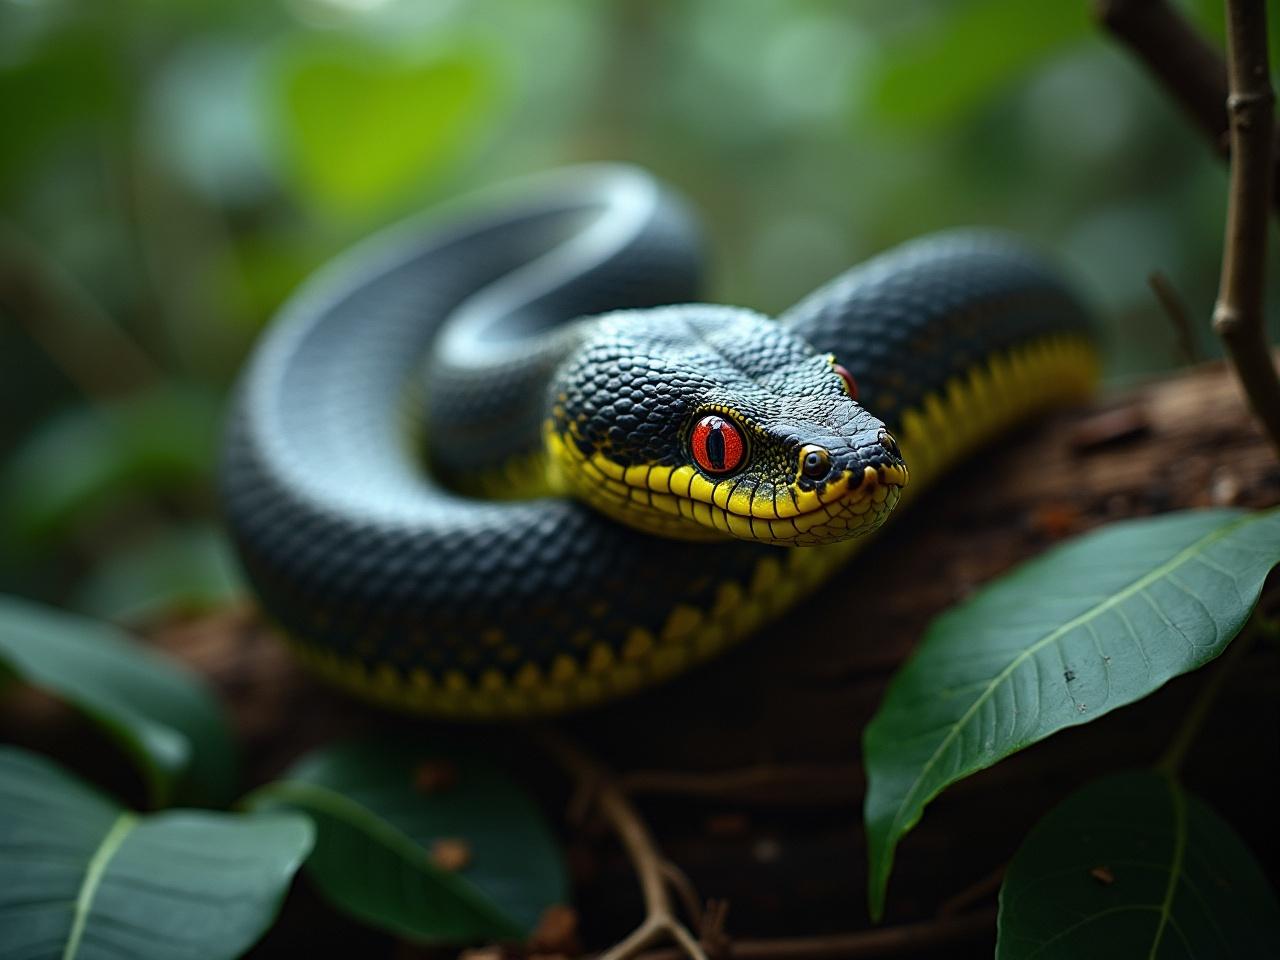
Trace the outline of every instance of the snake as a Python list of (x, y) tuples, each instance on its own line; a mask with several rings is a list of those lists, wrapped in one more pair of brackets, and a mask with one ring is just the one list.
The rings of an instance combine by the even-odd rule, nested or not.
[(859, 579), (854, 556), (895, 511), (960, 465), (982, 472), (994, 442), (1041, 411), (1087, 398), (1099, 372), (1093, 318), (1059, 270), (1027, 242), (994, 229), (952, 229), (905, 242), (836, 277), (775, 318), (744, 308), (699, 302), (707, 245), (688, 202), (636, 166), (600, 164), (544, 172), (386, 228), (317, 272), (285, 304), (257, 341), (232, 395), (219, 472), (219, 499), (239, 560), (261, 607), (308, 667), (355, 693), (394, 708), (446, 718), (496, 720), (565, 712), (613, 701), (693, 668), (756, 632), (790, 644), (817, 633), (841, 632), (860, 644), (856, 611), (809, 607), (815, 588), (834, 579), (837, 605)]

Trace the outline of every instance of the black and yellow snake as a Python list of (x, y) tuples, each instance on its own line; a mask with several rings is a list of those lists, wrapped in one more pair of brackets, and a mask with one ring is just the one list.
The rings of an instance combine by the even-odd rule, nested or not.
[(839, 629), (839, 616), (781, 616), (847, 563), (861, 535), (879, 527), (905, 489), (914, 494), (1011, 423), (1089, 391), (1097, 365), (1086, 316), (1073, 294), (1035, 254), (1003, 234), (973, 231), (941, 234), (906, 244), (835, 279), (775, 320), (745, 309), (694, 303), (700, 270), (697, 231), (683, 204), (642, 171), (602, 165), (546, 174), (457, 215), (402, 225), (341, 258), (295, 296), (261, 340), (242, 378), (228, 431), (222, 475), (224, 509), (246, 570), (265, 608), (320, 672), (381, 702), (440, 715), (494, 717), (563, 711), (623, 695), (705, 660), (767, 622), (782, 643), (792, 630)]

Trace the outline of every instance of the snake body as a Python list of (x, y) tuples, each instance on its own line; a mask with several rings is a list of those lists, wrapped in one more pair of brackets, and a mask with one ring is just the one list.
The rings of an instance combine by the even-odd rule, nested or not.
[(911, 242), (847, 272), (773, 321), (747, 310), (696, 304), (700, 267), (698, 232), (683, 203), (645, 173), (604, 165), (547, 174), (461, 214), (410, 222), (342, 257), (298, 292), (260, 340), (238, 386), (227, 430), (221, 478), (224, 511), (245, 569), (264, 607), (315, 669), (366, 696), (397, 707), (448, 716), (497, 717), (562, 711), (612, 699), (691, 667), (769, 622), (783, 639), (791, 629), (837, 629), (793, 612), (813, 588), (845, 567), (863, 535), (879, 527), (903, 491), (912, 496), (1006, 428), (1046, 407), (1087, 394), (1097, 369), (1086, 312), (1050, 266), (1008, 235), (979, 231), (949, 232)]

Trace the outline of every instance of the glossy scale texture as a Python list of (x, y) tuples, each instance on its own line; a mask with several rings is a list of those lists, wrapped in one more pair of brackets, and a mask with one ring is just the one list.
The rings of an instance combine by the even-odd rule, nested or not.
[[(405, 225), (342, 258), (297, 294), (263, 338), (243, 376), (228, 426), (221, 481), (225, 513), (246, 570), (263, 604), (315, 669), (361, 694), (401, 708), (441, 715), (490, 718), (562, 711), (617, 697), (690, 667), (779, 616), (850, 559), (859, 541), (791, 549), (733, 540), (690, 544), (638, 532), (564, 495), (502, 502), (465, 496), (435, 479), (490, 475), (515, 461), (539, 471), (552, 381), (603, 322), (577, 317), (693, 298), (698, 274), (695, 231), (682, 204), (641, 172), (617, 166), (557, 171), (451, 220)], [(822, 359), (831, 353), (857, 380), (862, 406), (897, 437), (912, 475), (909, 496), (1003, 429), (1048, 405), (1086, 395), (1096, 372), (1085, 312), (1052, 270), (1020, 244), (994, 232), (962, 232), (917, 240), (849, 272), (780, 317), (783, 339)], [(637, 312), (639, 330), (654, 318)]]

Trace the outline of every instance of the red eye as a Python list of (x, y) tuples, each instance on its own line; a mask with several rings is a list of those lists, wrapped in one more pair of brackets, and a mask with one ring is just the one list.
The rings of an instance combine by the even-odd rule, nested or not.
[(844, 382), (847, 393), (851, 398), (856, 400), (858, 396), (858, 391), (856, 383), (852, 375), (846, 368), (839, 364), (833, 364), (833, 370)]
[(745, 445), (741, 432), (733, 423), (719, 416), (709, 414), (699, 419), (695, 425), (691, 439), (692, 455), (699, 466), (709, 474), (723, 474), (734, 470), (743, 462), (745, 451)]

